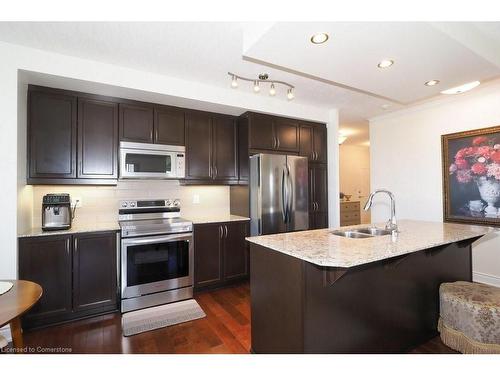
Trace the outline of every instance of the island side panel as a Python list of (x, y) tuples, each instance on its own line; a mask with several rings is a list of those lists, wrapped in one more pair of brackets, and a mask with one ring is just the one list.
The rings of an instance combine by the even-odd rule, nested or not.
[(304, 293), (304, 274), (305, 262), (296, 258), (254, 244), (250, 244), (251, 328), (251, 344), (253, 353), (303, 353), (303, 315)]
[(306, 295), (304, 315), (304, 353), (400, 353), (420, 344), (437, 335), (437, 323), (439, 315), (439, 285), (444, 282), (451, 282), (459, 280), (472, 281), (471, 262), (471, 244), (473, 240), (458, 242), (348, 269), (343, 276), (332, 283), (332, 268), (320, 267), (307, 262), (305, 273)]

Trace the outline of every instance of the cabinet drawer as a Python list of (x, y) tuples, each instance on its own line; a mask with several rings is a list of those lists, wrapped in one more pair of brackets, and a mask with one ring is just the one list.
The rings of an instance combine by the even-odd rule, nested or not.
[(360, 213), (358, 212), (341, 212), (340, 218), (342, 219), (340, 220), (352, 220), (359, 219), (360, 217)]
[(340, 204), (340, 208), (341, 212), (347, 212), (358, 211), (359, 213), (360, 207), (360, 203), (358, 202), (344, 202)]

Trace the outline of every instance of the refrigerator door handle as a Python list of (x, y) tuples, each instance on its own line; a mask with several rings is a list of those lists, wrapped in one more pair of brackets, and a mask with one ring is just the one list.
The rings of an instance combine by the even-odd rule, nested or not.
[(291, 221), (292, 204), (293, 200), (293, 192), (292, 181), (290, 175), (290, 168), (288, 164), (287, 165), (287, 222), (290, 223)]
[(283, 222), (286, 223), (287, 221), (287, 204), (288, 200), (287, 193), (287, 181), (286, 176), (285, 169), (284, 167), (282, 173), (281, 186), (281, 190), (282, 216)]

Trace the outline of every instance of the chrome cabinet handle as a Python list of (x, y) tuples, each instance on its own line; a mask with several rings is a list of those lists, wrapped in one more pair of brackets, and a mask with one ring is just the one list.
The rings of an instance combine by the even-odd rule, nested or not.
[(228, 232), (228, 230), (227, 225), (224, 225), (225, 231), (225, 236), (224, 234), (225, 238), (227, 238)]
[(273, 137), (273, 148), (277, 148), (277, 138), (275, 137)]
[(219, 234), (221, 240), (223, 237), (223, 228), (221, 224), (219, 227)]
[(278, 137), (276, 137), (277, 144), (277, 148), (281, 147), (280, 146), (280, 142)]
[[(66, 242), (66, 251), (69, 256), (70, 253), (70, 249), (71, 245), (70, 238), (68, 238)], [(76, 239), (75, 240), (76, 242)]]
[(216, 166), (212, 167), (214, 168), (214, 178), (213, 176), (214, 180), (216, 177), (217, 179), (218, 171)]

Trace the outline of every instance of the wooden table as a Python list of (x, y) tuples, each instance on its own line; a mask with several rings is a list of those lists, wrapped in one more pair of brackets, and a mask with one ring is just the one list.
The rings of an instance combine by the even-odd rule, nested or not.
[(10, 323), (14, 348), (19, 349), (24, 348), (20, 317), (34, 305), (40, 298), (43, 292), (41, 286), (33, 282), (22, 280), (1, 280), (13, 283), (13, 287), (9, 291), (4, 294), (0, 295), (0, 327)]

